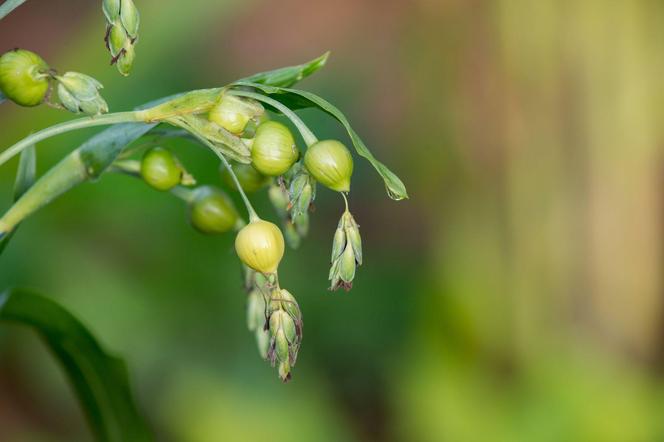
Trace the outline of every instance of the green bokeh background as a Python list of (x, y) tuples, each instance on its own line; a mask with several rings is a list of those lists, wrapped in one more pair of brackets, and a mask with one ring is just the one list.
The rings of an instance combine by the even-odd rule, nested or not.
[[(174, 92), (224, 84), (257, 71), (298, 63), (332, 50), (327, 67), (300, 85), (324, 96), (344, 110), (368, 146), (405, 181), (412, 199), (397, 203), (388, 199), (376, 172), (357, 158), (350, 204), (362, 231), (366, 258), (350, 294), (326, 291), (329, 251), (343, 201), (334, 193), (320, 189), (310, 235), (299, 251), (288, 251), (280, 269), (281, 282), (298, 298), (305, 318), (304, 341), (291, 384), (281, 385), (274, 370), (259, 359), (252, 336), (246, 329), (239, 266), (232, 247), (233, 235), (206, 238), (187, 226), (183, 203), (126, 176), (109, 176), (71, 191), (25, 222), (0, 260), (0, 287), (22, 285), (50, 295), (78, 314), (108, 348), (126, 358), (140, 404), (160, 440), (201, 442), (226, 440), (584, 441), (651, 441), (664, 439), (664, 368), (662, 188), (664, 141), (663, 37), (664, 5), (651, 1), (491, 0), (337, 0), (333, 2), (198, 0), (135, 0), (142, 18), (134, 72), (125, 80), (109, 64), (102, 40), (105, 27), (99, 1), (30, 0), (0, 23), (0, 52), (19, 46), (39, 52), (57, 69), (83, 71), (101, 80), (111, 110), (122, 110)], [(4, 324), (0, 330), (0, 441), (90, 441), (81, 412), (58, 366), (31, 331)], [(0, 106), (0, 148), (5, 148), (28, 133), (72, 117), (49, 108), (25, 109), (7, 103)], [(220, 184), (215, 156), (188, 143), (168, 142), (200, 182)], [(96, 130), (86, 130), (47, 140), (38, 146), (38, 172), (44, 171)], [(335, 121), (305, 110), (301, 114), (321, 138), (347, 138)], [(9, 204), (16, 160), (0, 168), (0, 200)], [(258, 212), (276, 220), (265, 195), (255, 195)]]

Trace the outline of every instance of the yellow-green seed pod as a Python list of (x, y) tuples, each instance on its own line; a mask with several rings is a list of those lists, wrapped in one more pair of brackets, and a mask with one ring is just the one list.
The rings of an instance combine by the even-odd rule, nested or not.
[(45, 61), (38, 55), (30, 51), (19, 49), (15, 49), (0, 56), (0, 89), (6, 97), (18, 104), (24, 106), (35, 106), (40, 104), (43, 100), (47, 92), (49, 83), (48, 78), (46, 74), (49, 68)]
[(180, 183), (183, 171), (173, 154), (169, 151), (160, 147), (156, 147), (149, 150), (145, 153), (141, 162), (141, 167), (140, 172), (144, 181), (154, 188), (161, 191), (169, 190)]
[[(252, 193), (261, 189), (270, 182), (270, 178), (263, 175), (254, 168), (251, 164), (233, 163), (231, 167), (244, 191), (248, 193)], [(236, 185), (225, 165), (221, 164), (220, 167), (220, 173), (223, 180), (230, 188), (237, 191), (238, 190)]]
[(119, 56), (116, 62), (117, 70), (124, 76), (128, 76), (132, 69), (135, 57), (135, 53), (134, 44), (129, 40), (127, 40), (123, 48), (124, 49)]
[(189, 206), (189, 219), (192, 226), (201, 233), (208, 234), (217, 234), (224, 233), (232, 229), (238, 221), (239, 216), (230, 198), (222, 190), (209, 186), (202, 186), (195, 190), (194, 197)]
[(255, 168), (264, 175), (271, 176), (278, 176), (284, 174), (293, 164), (298, 158), (299, 154), (292, 134), (286, 126), (276, 121), (266, 121), (257, 128), (251, 152), (252, 161)]
[(316, 143), (308, 148), (304, 158), (304, 162), (307, 169), (315, 179), (330, 189), (342, 192), (348, 192), (350, 189), (350, 182), (353, 169), (353, 159), (348, 149), (340, 142), (336, 140), (324, 140)]
[(208, 119), (234, 134), (238, 135), (242, 134), (249, 121), (256, 116), (261, 115), (264, 111), (263, 107), (256, 101), (244, 99), (231, 95), (223, 94), (215, 106), (208, 112)]
[(235, 243), (236, 252), (241, 261), (250, 268), (262, 273), (275, 273), (284, 253), (284, 238), (280, 230), (275, 224), (262, 220), (258, 220), (251, 222), (238, 233)]

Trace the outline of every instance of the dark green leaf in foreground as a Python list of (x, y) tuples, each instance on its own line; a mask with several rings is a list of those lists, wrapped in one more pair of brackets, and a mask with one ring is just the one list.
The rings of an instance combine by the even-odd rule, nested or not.
[(107, 353), (79, 320), (55, 302), (45, 297), (18, 289), (11, 289), (0, 295), (0, 320), (14, 322), (32, 327), (43, 339), (63, 367), (73, 387), (95, 436), (100, 441), (117, 442), (139, 442), (153, 440), (150, 432), (138, 411), (130, 388), (127, 370), (124, 361)]
[(330, 53), (326, 53), (313, 60), (300, 65), (285, 67), (261, 73), (255, 74), (249, 77), (244, 78), (239, 82), (247, 82), (272, 86), (289, 87), (306, 77), (316, 72), (324, 66)]
[(240, 81), (235, 84), (239, 86), (249, 86), (259, 90), (274, 99), (279, 101), (291, 109), (298, 109), (311, 107), (315, 107), (330, 115), (336, 119), (344, 126), (348, 133), (358, 154), (368, 160), (382, 177), (384, 181), (388, 195), (395, 200), (401, 200), (409, 197), (404, 184), (388, 167), (374, 157), (359, 136), (351, 126), (348, 120), (340, 110), (326, 100), (310, 92), (299, 90)]

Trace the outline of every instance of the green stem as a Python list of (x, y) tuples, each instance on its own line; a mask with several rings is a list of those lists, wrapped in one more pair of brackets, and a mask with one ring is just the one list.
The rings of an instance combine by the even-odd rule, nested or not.
[(349, 207), (347, 198), (345, 193), (341, 192), (340, 192), (344, 200), (345, 206), (345, 212), (349, 212)]
[(192, 135), (213, 151), (220, 159), (228, 171), (236, 186), (241, 196), (248, 213), (250, 222), (256, 221), (260, 219), (250, 202), (241, 185), (236, 175), (225, 157), (218, 149), (218, 148), (211, 143), (206, 139), (202, 137), (197, 134), (192, 132)]
[(4, 151), (0, 155), (0, 166), (29, 146), (56, 135), (83, 128), (121, 123), (134, 122), (140, 122), (136, 112), (120, 112), (116, 113), (106, 114), (90, 117), (86, 117), (57, 124), (29, 135)]
[(232, 89), (227, 92), (232, 95), (241, 96), (261, 101), (277, 109), (288, 118), (290, 119), (297, 128), (308, 147), (318, 142), (317, 138), (301, 119), (291, 110), (286, 106), (279, 102), (271, 98), (261, 94), (242, 90)]
[(7, 0), (1, 5), (0, 6), (0, 19), (4, 18), (6, 16), (10, 13), (16, 8), (25, 2), (27, 0)]
[(185, 202), (188, 203), (192, 202), (194, 197), (194, 191), (185, 187), (179, 186), (174, 186), (170, 191), (173, 195), (179, 198)]

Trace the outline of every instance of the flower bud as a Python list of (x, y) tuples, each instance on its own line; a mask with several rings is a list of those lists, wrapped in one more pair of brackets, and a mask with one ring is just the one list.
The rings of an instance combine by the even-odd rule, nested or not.
[(278, 227), (274, 224), (263, 220), (257, 220), (249, 223), (248, 225), (241, 229), (236, 238), (235, 245), (236, 252), (241, 261), (246, 265), (251, 268), (262, 273), (275, 273), (284, 254), (284, 239), (282, 234)]
[(192, 226), (201, 233), (208, 234), (217, 234), (224, 233), (232, 229), (238, 221), (239, 216), (230, 198), (221, 190), (211, 186), (201, 186), (195, 190), (194, 197), (189, 206), (189, 219)]
[(248, 122), (264, 113), (264, 108), (257, 102), (253, 100), (245, 99), (235, 96), (226, 94), (222, 94), (218, 102), (210, 111), (208, 115), (209, 120), (217, 124), (232, 133), (238, 135), (242, 134)]
[(125, 42), (128, 38), (127, 33), (118, 19), (113, 24), (111, 24), (108, 31), (107, 40), (108, 49), (113, 57), (117, 57), (125, 46)]
[(122, 75), (127, 76), (131, 70), (135, 56), (135, 51), (134, 46), (137, 40), (140, 17), (137, 9), (132, 0), (103, 0), (103, 9), (107, 22), (106, 34), (105, 39), (106, 45), (112, 55), (111, 64), (115, 64), (118, 70)]
[(352, 157), (348, 149), (341, 142), (334, 140), (324, 140), (316, 143), (309, 147), (305, 153), (304, 162), (307, 169), (315, 179), (330, 189), (342, 192), (348, 192), (350, 189), (350, 181), (353, 170), (353, 162)]
[(286, 126), (280, 123), (273, 121), (266, 121), (259, 126), (256, 131), (256, 135), (252, 146), (251, 155), (254, 167), (263, 174), (269, 176), (278, 176), (284, 174), (298, 158), (299, 154), (292, 134)]
[(108, 22), (112, 22), (119, 17), (120, 13), (120, 0), (102, 0), (102, 6), (103, 12)]
[(35, 106), (39, 104), (44, 100), (49, 86), (48, 75), (49, 66), (46, 63), (40, 56), (30, 51), (19, 49), (14, 49), (3, 54), (0, 58), (0, 89), (7, 98), (22, 106)]
[(135, 55), (134, 44), (130, 42), (126, 42), (124, 47), (116, 59), (116, 65), (119, 72), (124, 76), (128, 76), (133, 66)]
[[(232, 163), (231, 167), (244, 191), (248, 193), (253, 193), (263, 188), (270, 180), (270, 178), (263, 175), (254, 168), (251, 164), (237, 163)], [(232, 189), (237, 191), (238, 190), (234, 180), (225, 166), (226, 165), (220, 164), (220, 173), (224, 182)]]
[(289, 381), (291, 368), (296, 362), (298, 353), (302, 338), (302, 323), (301, 314), (297, 303), (293, 297), (287, 290), (277, 288), (272, 291), (272, 300), (270, 304), (270, 315), (268, 321), (268, 325), (270, 336), (270, 343), (268, 348), (267, 357), (273, 366), (278, 365), (279, 376), (285, 382)]
[(296, 163), (289, 173), (291, 177), (289, 189), (289, 193), (291, 213), (291, 219), (297, 224), (299, 216), (308, 212), (310, 206), (315, 198), (316, 184), (314, 179), (300, 163)]
[(168, 150), (158, 147), (154, 147), (145, 152), (141, 162), (140, 174), (144, 181), (154, 188), (161, 191), (169, 190), (180, 183), (183, 171), (173, 154)]
[(74, 113), (78, 113), (82, 112), (88, 115), (95, 115), (108, 112), (108, 107), (105, 101), (97, 91), (104, 87), (95, 79), (87, 75), (75, 72), (68, 72), (63, 75), (55, 77), (59, 84), (57, 88), (58, 97), (65, 108)]

